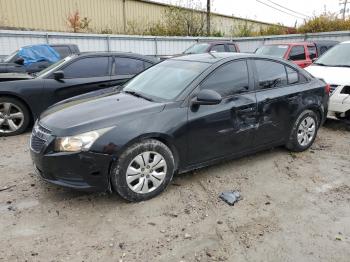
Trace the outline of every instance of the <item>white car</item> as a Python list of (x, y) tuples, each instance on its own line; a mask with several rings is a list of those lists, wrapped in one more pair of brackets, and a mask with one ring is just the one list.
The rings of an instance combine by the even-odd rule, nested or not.
[(315, 77), (324, 79), (330, 86), (331, 90), (330, 96), (328, 117), (341, 119), (350, 120), (350, 41), (343, 42), (335, 46), (323, 55), (313, 64), (305, 69)]

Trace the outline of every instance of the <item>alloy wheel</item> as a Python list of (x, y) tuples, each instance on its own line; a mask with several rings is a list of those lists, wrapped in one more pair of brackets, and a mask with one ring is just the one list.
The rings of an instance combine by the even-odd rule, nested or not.
[(24, 115), (22, 110), (16, 105), (12, 103), (8, 102), (0, 102), (0, 133), (11, 133), (17, 131), (23, 125), (24, 119)]
[(132, 160), (127, 169), (126, 174), (126, 180), (129, 187), (133, 192), (140, 194), (144, 194), (149, 193), (153, 191), (161, 185), (164, 180), (166, 176), (167, 170), (167, 165), (165, 160), (163, 156), (159, 153), (150, 151), (146, 151), (138, 155)]
[(309, 145), (312, 141), (315, 135), (316, 131), (316, 123), (315, 119), (309, 116), (305, 118), (304, 118), (299, 125), (298, 131), (297, 134), (297, 139), (299, 144), (304, 147)]

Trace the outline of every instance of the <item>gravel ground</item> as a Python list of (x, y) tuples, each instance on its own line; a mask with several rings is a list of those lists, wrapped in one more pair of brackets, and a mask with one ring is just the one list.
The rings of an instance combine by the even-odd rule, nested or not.
[[(176, 176), (170, 186), (162, 195), (147, 202), (127, 203), (115, 195), (78, 192), (50, 185), (42, 181), (33, 173), (27, 145), (29, 134), (16, 137), (0, 138), (0, 190), (11, 187), (0, 192), (0, 261), (277, 261), (350, 261), (350, 133), (341, 122), (329, 121), (321, 129), (313, 147), (305, 153), (290, 153), (283, 148), (278, 148), (190, 173)], [(218, 198), (221, 191), (238, 189), (244, 198), (234, 206), (229, 206)]]

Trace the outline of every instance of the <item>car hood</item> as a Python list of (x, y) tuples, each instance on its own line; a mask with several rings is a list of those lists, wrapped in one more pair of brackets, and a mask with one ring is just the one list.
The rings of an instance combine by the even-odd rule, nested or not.
[(313, 75), (315, 77), (324, 79), (328, 84), (335, 85), (349, 85), (350, 83), (350, 77), (349, 79), (350, 72), (350, 68), (344, 67), (332, 67), (322, 66), (312, 65), (304, 69)]
[(40, 125), (52, 131), (54, 135), (61, 136), (68, 136), (108, 127), (115, 126), (126, 121), (134, 120), (147, 114), (152, 114), (157, 113), (163, 110), (165, 104), (153, 102), (128, 94), (118, 92), (116, 93), (109, 93), (94, 97), (84, 97), (80, 99), (75, 99), (62, 103), (56, 105), (43, 112), (40, 118)]
[(30, 75), (26, 73), (0, 73), (0, 82), (5, 81), (23, 80), (34, 79), (34, 76)]

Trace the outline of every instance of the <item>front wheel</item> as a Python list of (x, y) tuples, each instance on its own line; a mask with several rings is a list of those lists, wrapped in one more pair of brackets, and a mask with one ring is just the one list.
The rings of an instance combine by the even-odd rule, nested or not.
[(28, 126), (30, 122), (30, 115), (28, 110), (26, 106), (20, 101), (14, 98), (8, 97), (0, 97), (0, 136), (9, 136), (16, 135), (20, 134), (24, 132)]
[(129, 201), (140, 201), (149, 199), (161, 193), (167, 186), (170, 182), (173, 176), (175, 164), (173, 155), (170, 149), (163, 143), (157, 140), (149, 139), (133, 145), (126, 149), (112, 169), (111, 178), (112, 187), (120, 196)]
[(290, 136), (286, 146), (289, 150), (297, 152), (301, 152), (307, 150), (313, 143), (316, 137), (319, 126), (319, 122), (317, 114), (313, 111), (309, 110), (305, 110), (305, 111), (301, 113), (295, 122), (292, 128)]

